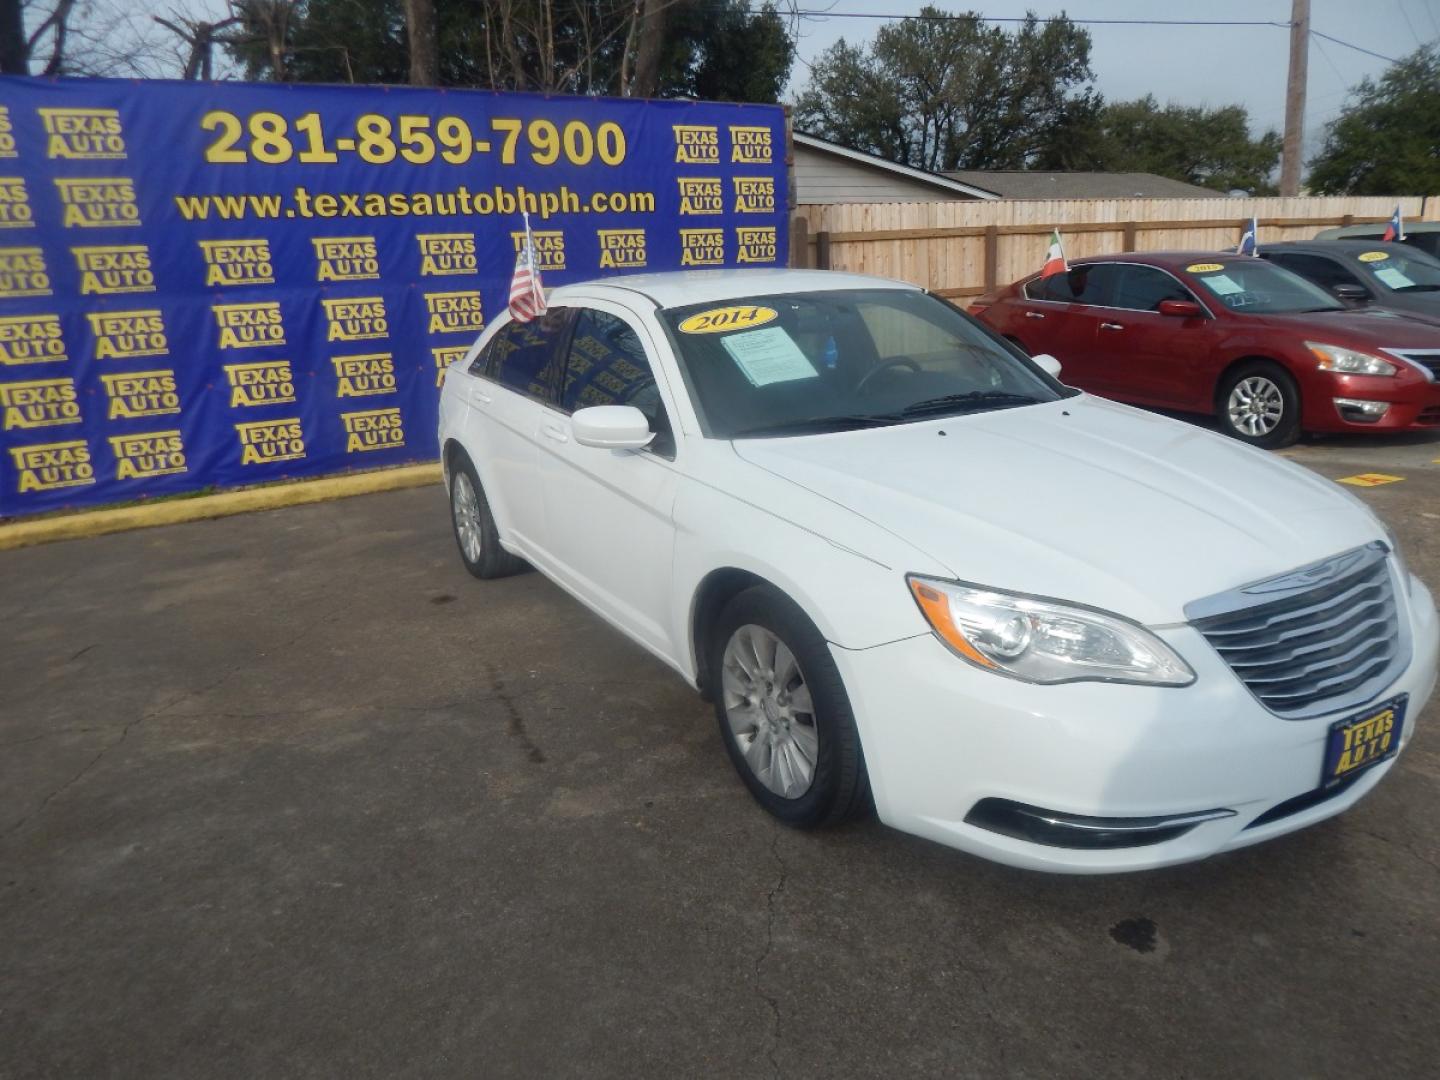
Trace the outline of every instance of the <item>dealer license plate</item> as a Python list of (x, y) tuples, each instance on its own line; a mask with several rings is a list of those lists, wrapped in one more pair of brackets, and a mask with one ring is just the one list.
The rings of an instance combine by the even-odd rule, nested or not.
[(1332, 724), (1328, 736), (1321, 780), (1322, 789), (1352, 778), (1367, 769), (1393, 757), (1398, 753), (1407, 697), (1403, 695), (1371, 708), (1358, 715)]

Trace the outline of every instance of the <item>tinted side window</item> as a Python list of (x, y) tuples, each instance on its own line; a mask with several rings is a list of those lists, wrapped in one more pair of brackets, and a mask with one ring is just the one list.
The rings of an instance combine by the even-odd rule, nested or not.
[(669, 424), (648, 357), (636, 332), (624, 319), (601, 311), (585, 309), (578, 313), (565, 369), (559, 406), (567, 412), (595, 405), (632, 405), (644, 413), (657, 437), (651, 448), (661, 453), (669, 453), (673, 446)]
[(1032, 299), (1046, 300), (1065, 303), (1076, 303), (1094, 305), (1109, 305), (1116, 273), (1121, 268), (1107, 264), (1087, 264), (1072, 268), (1068, 272), (1033, 281), (1027, 287), (1027, 295)]
[(1163, 271), (1155, 268), (1137, 265), (1116, 267), (1119, 275), (1110, 304), (1116, 307), (1144, 311), (1156, 311), (1163, 300), (1193, 301), (1194, 297), (1175, 279)]
[(1290, 252), (1278, 252), (1265, 256), (1276, 264), (1328, 289), (1340, 284), (1350, 284), (1361, 285), (1360, 281), (1342, 265), (1338, 261), (1310, 254)]
[(564, 340), (574, 313), (568, 308), (552, 308), (543, 316), (528, 323), (512, 322), (501, 329), (487, 347), (484, 356), (484, 372), (487, 377), (521, 393), (544, 400), (552, 400), (555, 370), (558, 362), (558, 351)]

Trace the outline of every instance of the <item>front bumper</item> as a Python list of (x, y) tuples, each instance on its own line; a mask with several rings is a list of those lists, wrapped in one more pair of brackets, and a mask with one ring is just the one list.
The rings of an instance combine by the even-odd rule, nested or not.
[[(1195, 668), (1197, 681), (1184, 689), (1089, 683), (1038, 686), (986, 673), (958, 659), (929, 633), (865, 650), (832, 649), (856, 714), (878, 814), (884, 823), (981, 856), (1020, 867), (1068, 873), (1098, 873), (1145, 869), (1189, 861), (1278, 836), (1342, 812), (1365, 795), (1394, 765), (1394, 759), (1366, 771), (1340, 793), (1273, 819), (1272, 810), (1317, 788), (1329, 724), (1359, 711), (1351, 709), (1306, 720), (1284, 720), (1267, 711), (1239, 682), (1197, 630), (1184, 625), (1157, 632)], [(1038, 843), (966, 821), (975, 807), (988, 798), (1081, 818), (1161, 818), (1226, 810), (1234, 814), (1202, 821), (1174, 836), (1141, 846), (1088, 849)], [(1431, 595), (1417, 579), (1401, 613), (1411, 622), (1412, 663), (1375, 700), (1410, 695), (1400, 749), (1406, 747), (1436, 682), (1440, 632)]]
[[(1316, 386), (1302, 389), (1302, 425), (1306, 430), (1318, 432), (1391, 432), (1407, 430), (1440, 430), (1440, 385), (1417, 375), (1408, 375), (1401, 379), (1374, 376), (1332, 375), (1327, 373), (1318, 376)], [(1344, 411), (1335, 404), (1335, 398), (1388, 403), (1388, 410), (1378, 420), (1362, 421), (1347, 418)]]

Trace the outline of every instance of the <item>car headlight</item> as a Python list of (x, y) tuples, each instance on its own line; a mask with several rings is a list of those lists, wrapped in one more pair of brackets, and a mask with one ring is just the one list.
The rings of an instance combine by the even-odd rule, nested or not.
[(1086, 608), (911, 574), (907, 580), (920, 610), (940, 640), (961, 657), (978, 667), (1033, 683), (1051, 684), (1085, 680), (1132, 683), (1162, 686), (1186, 686), (1196, 679), (1193, 670), (1167, 645), (1144, 628), (1121, 617)]
[(1392, 376), (1396, 374), (1398, 366), (1377, 356), (1338, 346), (1306, 341), (1305, 345), (1316, 358), (1320, 369), (1341, 373)]

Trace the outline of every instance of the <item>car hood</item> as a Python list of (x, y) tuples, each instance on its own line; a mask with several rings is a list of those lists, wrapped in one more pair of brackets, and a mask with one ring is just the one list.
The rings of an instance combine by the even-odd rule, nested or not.
[(740, 458), (839, 505), (899, 538), (963, 581), (1089, 604), (1153, 625), (1181, 622), (1187, 602), (1289, 570), (1377, 539), (1382, 528), (1358, 499), (1295, 464), (1185, 423), (1083, 395), (1053, 403), (838, 434), (733, 442)]
[(1366, 348), (1386, 347), (1431, 348), (1440, 347), (1440, 329), (1433, 319), (1417, 311), (1374, 307), (1363, 309), (1347, 309), (1338, 311), (1267, 315), (1263, 318), (1272, 325), (1295, 330), (1308, 340), (1325, 339), (1327, 343)]

